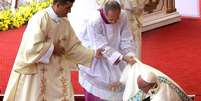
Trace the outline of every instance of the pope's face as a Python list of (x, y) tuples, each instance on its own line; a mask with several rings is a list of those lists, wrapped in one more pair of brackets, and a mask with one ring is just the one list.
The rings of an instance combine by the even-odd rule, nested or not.
[(141, 76), (139, 76), (137, 80), (138, 88), (140, 89), (145, 93), (147, 93), (152, 86), (141, 78)]
[(108, 21), (108, 22), (113, 24), (116, 23), (119, 18), (120, 14), (120, 10), (109, 10), (106, 15), (106, 17)]
[(63, 5), (59, 4), (57, 6), (57, 13), (59, 17), (66, 17), (69, 12), (70, 14), (71, 10), (71, 9), (73, 5), (73, 3), (69, 2), (68, 3)]

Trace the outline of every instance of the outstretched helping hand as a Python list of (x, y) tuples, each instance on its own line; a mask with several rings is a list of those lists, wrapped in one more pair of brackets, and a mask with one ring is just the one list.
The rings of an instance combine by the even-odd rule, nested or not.
[(132, 64), (136, 63), (136, 61), (134, 57), (135, 56), (123, 56), (123, 60), (127, 62), (127, 63), (132, 65)]
[(104, 49), (98, 48), (100, 49), (97, 49), (95, 53), (96, 53), (95, 56), (96, 58), (100, 58), (103, 57), (102, 51), (103, 53)]

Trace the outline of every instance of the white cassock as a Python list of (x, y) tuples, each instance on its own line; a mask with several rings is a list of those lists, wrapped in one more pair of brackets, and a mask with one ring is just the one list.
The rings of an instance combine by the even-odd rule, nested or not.
[[(69, 63), (70, 62), (77, 64), (81, 64), (86, 66), (90, 66), (93, 59), (94, 51), (90, 49), (87, 49), (81, 45), (81, 43), (76, 36), (69, 22), (66, 17), (62, 18), (58, 17), (51, 7), (48, 8), (39, 12), (33, 16), (30, 20), (26, 29), (24, 33), (20, 47), (15, 61), (7, 87), (4, 97), (4, 101), (74, 101), (73, 90), (71, 82)], [(61, 56), (57, 56), (53, 54), (54, 47), (54, 43), (57, 43), (59, 40), (59, 45), (65, 49), (65, 54)]]
[[(127, 65), (122, 74), (120, 81), (121, 82), (124, 84), (125, 84), (125, 90), (123, 96), (123, 101), (142, 101), (142, 99), (149, 95), (151, 97), (151, 101), (183, 101), (183, 100), (184, 99), (188, 99), (184, 101), (191, 101), (186, 95), (184, 91), (179, 85), (166, 75), (165, 74), (150, 66), (142, 63), (138, 60), (137, 59), (137, 63), (135, 63), (132, 67), (131, 65)], [(154, 73), (158, 78), (157, 82), (158, 86), (157, 88), (150, 90), (151, 91), (155, 94), (149, 93), (145, 96), (145, 94), (140, 90), (139, 89), (137, 83), (137, 78), (140, 74), (141, 70), (145, 70), (147, 69)], [(173, 86), (170, 86), (171, 85)], [(182, 96), (179, 96), (180, 95)]]
[(125, 66), (125, 64), (122, 60), (118, 65), (114, 65), (114, 63), (117, 59), (122, 57), (124, 55), (134, 55), (135, 48), (134, 47), (134, 43), (131, 32), (128, 29), (127, 18), (124, 12), (122, 11), (118, 20), (117, 23), (113, 24), (107, 24), (103, 19), (100, 14), (101, 13), (97, 11), (94, 17), (91, 17), (86, 26), (80, 34), (80, 38), (84, 45), (93, 49), (102, 48), (106, 51), (103, 52), (104, 58), (94, 60), (91, 69), (82, 68), (85, 66), (80, 66), (79, 79), (81, 86), (94, 95), (100, 97), (101, 99), (108, 100), (112, 100), (117, 101), (122, 99), (123, 91), (119, 91), (115, 92), (109, 90), (109, 84), (119, 81), (122, 72)]

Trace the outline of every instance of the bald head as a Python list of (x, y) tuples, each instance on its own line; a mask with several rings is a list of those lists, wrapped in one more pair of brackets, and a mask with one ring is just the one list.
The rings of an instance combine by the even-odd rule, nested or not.
[(108, 0), (104, 5), (103, 9), (106, 16), (106, 20), (107, 19), (109, 23), (113, 24), (116, 23), (119, 18), (121, 10), (120, 4), (116, 1), (112, 0)]
[(104, 5), (104, 10), (107, 16), (108, 12), (108, 11), (112, 10), (110, 11), (116, 11), (116, 10), (120, 11), (121, 10), (121, 6), (120, 5), (117, 1), (113, 0), (108, 0)]

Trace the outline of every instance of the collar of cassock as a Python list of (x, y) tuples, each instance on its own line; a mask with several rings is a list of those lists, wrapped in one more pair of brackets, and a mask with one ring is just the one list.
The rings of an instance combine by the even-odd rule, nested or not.
[(99, 10), (101, 17), (106, 24), (111, 24), (107, 19), (104, 13), (103, 9), (99, 9)]
[(57, 16), (57, 15), (54, 11), (52, 7), (51, 6), (46, 9), (46, 10), (50, 16), (50, 18), (52, 18), (57, 24), (61, 18)]

